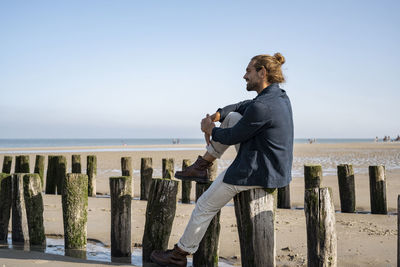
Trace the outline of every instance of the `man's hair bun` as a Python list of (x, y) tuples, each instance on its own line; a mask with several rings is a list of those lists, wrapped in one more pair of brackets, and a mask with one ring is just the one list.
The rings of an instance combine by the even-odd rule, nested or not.
[(283, 55), (278, 52), (279, 53), (275, 53), (274, 56), (277, 61), (282, 65), (285, 63), (285, 59)]

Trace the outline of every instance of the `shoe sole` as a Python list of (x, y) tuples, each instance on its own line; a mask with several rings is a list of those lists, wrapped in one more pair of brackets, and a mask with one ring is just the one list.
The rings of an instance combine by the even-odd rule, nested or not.
[(160, 263), (151, 256), (150, 257), (151, 261), (156, 264), (160, 266), (161, 267), (177, 267), (177, 265), (173, 264), (175, 265), (171, 265), (167, 264), (167, 265)]
[(200, 183), (209, 183), (210, 181), (209, 179), (205, 180), (204, 178), (198, 177), (189, 177), (177, 175), (175, 173), (175, 178), (186, 181), (194, 181)]

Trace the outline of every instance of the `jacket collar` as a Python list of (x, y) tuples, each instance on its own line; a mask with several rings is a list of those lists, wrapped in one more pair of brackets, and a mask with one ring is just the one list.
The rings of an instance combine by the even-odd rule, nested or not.
[(268, 95), (276, 93), (281, 91), (281, 90), (278, 83), (273, 83), (271, 84), (265, 88), (264, 89), (261, 93), (257, 95), (254, 99), (256, 99), (262, 96), (263, 95)]

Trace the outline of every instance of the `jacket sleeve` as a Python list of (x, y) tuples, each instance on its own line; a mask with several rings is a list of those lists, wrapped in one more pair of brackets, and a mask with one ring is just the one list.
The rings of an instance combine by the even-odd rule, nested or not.
[(253, 101), (254, 100), (246, 100), (235, 104), (233, 104), (229, 105), (223, 108), (220, 108), (216, 111), (220, 113), (220, 122), (223, 122), (227, 115), (231, 112), (237, 112), (241, 114), (243, 116), (246, 109)]
[(261, 128), (271, 125), (272, 120), (268, 111), (268, 107), (258, 102), (254, 102), (248, 106), (242, 117), (236, 125), (231, 128), (224, 128), (214, 127), (212, 131), (212, 139), (223, 144), (228, 145), (232, 145), (236, 144), (241, 143), (251, 138), (256, 135)]

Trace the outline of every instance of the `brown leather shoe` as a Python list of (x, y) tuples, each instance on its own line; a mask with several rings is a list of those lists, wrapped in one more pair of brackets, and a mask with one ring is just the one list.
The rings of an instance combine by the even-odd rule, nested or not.
[(178, 171), (175, 173), (175, 177), (182, 180), (186, 180), (195, 181), (201, 183), (206, 183), (210, 181), (208, 169), (213, 163), (203, 159), (201, 156), (198, 156), (196, 162), (189, 166), (184, 170), (182, 171)]
[(157, 250), (152, 252), (150, 257), (153, 262), (163, 267), (186, 267), (187, 265), (187, 260), (186, 256), (190, 254), (186, 252), (181, 249), (175, 243), (174, 249), (163, 251)]

